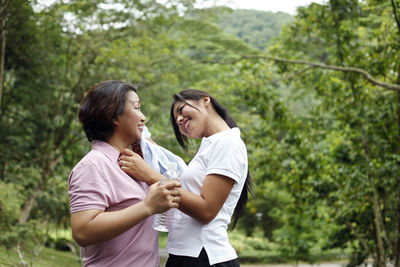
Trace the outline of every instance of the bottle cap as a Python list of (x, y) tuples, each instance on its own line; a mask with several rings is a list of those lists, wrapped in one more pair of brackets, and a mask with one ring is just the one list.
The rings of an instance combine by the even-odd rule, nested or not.
[(176, 171), (177, 167), (177, 164), (173, 162), (169, 162), (168, 165), (168, 170), (172, 171)]

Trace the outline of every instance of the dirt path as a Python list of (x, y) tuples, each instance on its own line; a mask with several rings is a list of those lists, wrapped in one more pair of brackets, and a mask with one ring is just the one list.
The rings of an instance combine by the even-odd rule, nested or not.
[[(312, 265), (310, 264), (300, 264), (296, 265), (292, 264), (274, 264), (256, 265), (250, 265), (244, 264), (246, 265), (241, 265), (241, 267), (341, 267), (345, 266), (345, 263), (320, 263)], [(368, 266), (370, 266), (369, 264)]]
[[(311, 265), (312, 264), (301, 263), (297, 265), (293, 264), (253, 264), (255, 265), (247, 264), (241, 264), (241, 267), (344, 267), (346, 264), (346, 262), (342, 261), (344, 262), (326, 262), (318, 263)], [(372, 262), (369, 262), (365, 265), (361, 265), (364, 267), (371, 267), (373, 266)]]
[[(297, 265), (293, 264), (253, 264), (255, 265), (249, 264), (241, 264), (241, 267), (341, 267), (345, 266), (346, 262), (325, 262), (327, 263), (322, 263), (312, 264), (314, 265), (302, 263)], [(169, 255), (162, 249), (161, 248), (159, 252), (161, 261), (160, 264), (161, 267), (164, 267), (166, 259)], [(365, 267), (372, 267), (372, 263), (367, 263), (369, 264)]]

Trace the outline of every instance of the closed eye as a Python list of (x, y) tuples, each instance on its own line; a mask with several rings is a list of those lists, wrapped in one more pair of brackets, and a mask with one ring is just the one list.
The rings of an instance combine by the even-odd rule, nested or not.
[(182, 105), (178, 107), (177, 112), (180, 116), (182, 113), (182, 111), (185, 105)]

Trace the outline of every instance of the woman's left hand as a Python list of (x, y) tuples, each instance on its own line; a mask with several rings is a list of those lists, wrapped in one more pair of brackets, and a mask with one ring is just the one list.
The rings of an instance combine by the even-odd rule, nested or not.
[(155, 171), (146, 163), (140, 155), (136, 153), (129, 149), (125, 149), (121, 151), (119, 163), (120, 166), (123, 171), (139, 180), (140, 180), (148, 184), (152, 184), (158, 180), (152, 179)]

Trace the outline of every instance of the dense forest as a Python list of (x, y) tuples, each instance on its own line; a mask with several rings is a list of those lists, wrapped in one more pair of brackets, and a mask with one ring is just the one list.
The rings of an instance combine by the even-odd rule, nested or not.
[[(170, 0), (163, 4), (155, 0), (139, 1), (117, 0), (110, 1), (94, 0), (55, 1), (50, 6), (44, 6), (33, 0), (0, 0), (0, 246), (16, 253), (17, 259), (8, 261), (10, 266), (26, 266), (40, 258), (42, 248), (57, 242), (51, 234), (55, 230), (69, 229), (69, 204), (67, 180), (72, 168), (90, 148), (77, 117), (78, 106), (86, 91), (97, 82), (113, 79), (123, 80), (136, 85), (153, 139), (189, 162), (199, 144), (193, 141), (187, 154), (178, 146), (169, 122), (169, 107), (173, 94), (184, 88), (197, 88), (207, 91), (222, 101), (237, 121), (248, 149), (250, 172), (255, 182), (255, 195), (233, 233), (240, 232), (244, 237), (235, 246), (240, 259), (252, 261), (309, 262), (330, 259), (345, 259), (348, 266), (357, 266), (369, 261), (380, 267), (400, 264), (400, 0), (333, 0), (298, 8), (296, 15), (231, 9), (224, 7), (197, 9), (194, 0)], [(64, 242), (74, 252), (76, 247), (70, 237)], [(247, 247), (250, 243), (259, 254), (249, 255)], [(5, 257), (0, 250), (0, 262)]]

